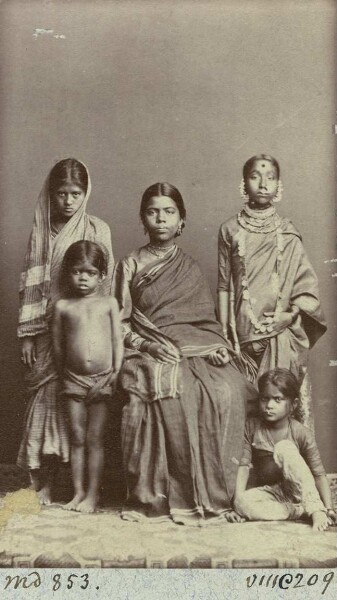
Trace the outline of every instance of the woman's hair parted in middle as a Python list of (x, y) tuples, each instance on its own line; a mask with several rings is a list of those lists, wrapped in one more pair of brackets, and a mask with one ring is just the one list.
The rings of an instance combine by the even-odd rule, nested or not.
[(67, 281), (70, 271), (75, 265), (79, 265), (85, 262), (90, 263), (93, 267), (97, 268), (101, 275), (108, 273), (107, 272), (107, 266), (108, 262), (107, 253), (103, 247), (97, 243), (86, 240), (81, 240), (72, 244), (67, 250), (64, 256), (62, 263), (60, 275), (60, 284), (62, 288), (67, 287)]
[(261, 160), (269, 161), (271, 164), (276, 170), (278, 180), (280, 177), (280, 167), (278, 162), (275, 158), (270, 155), (264, 154), (260, 154), (252, 157), (247, 160), (243, 167), (243, 178), (246, 183), (247, 180), (250, 172), (253, 165), (256, 161)]
[(140, 216), (143, 222), (144, 213), (147, 207), (148, 202), (154, 197), (168, 197), (172, 199), (175, 203), (178, 209), (180, 216), (183, 221), (182, 228), (185, 226), (186, 214), (186, 210), (183, 199), (181, 194), (177, 188), (171, 184), (166, 182), (158, 182), (148, 187), (143, 194), (141, 201), (140, 212)]
[(283, 368), (275, 368), (264, 373), (258, 380), (258, 387), (260, 396), (262, 396), (268, 384), (272, 384), (282, 393), (284, 397), (289, 399), (294, 406), (293, 418), (303, 423), (304, 412), (300, 400), (299, 402), (300, 385), (297, 379), (293, 373), (287, 369)]
[(88, 175), (85, 167), (79, 160), (72, 158), (68, 158), (62, 160), (55, 164), (50, 173), (49, 178), (49, 193), (51, 197), (56, 193), (61, 186), (69, 182), (79, 186), (85, 194), (87, 192), (88, 184)]

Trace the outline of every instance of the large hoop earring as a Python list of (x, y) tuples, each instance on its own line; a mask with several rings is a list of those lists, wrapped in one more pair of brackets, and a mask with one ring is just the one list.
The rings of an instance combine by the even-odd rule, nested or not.
[(283, 192), (284, 190), (283, 185), (281, 180), (279, 179), (278, 183), (277, 192), (274, 198), (273, 197), (273, 202), (280, 202), (282, 199)]
[(240, 183), (239, 188), (240, 195), (242, 199), (245, 203), (248, 202), (249, 202), (249, 196), (246, 191), (244, 178), (243, 180), (243, 177)]
[(182, 224), (180, 223), (177, 229), (176, 235), (177, 237), (181, 235), (182, 233)]
[(144, 235), (147, 235), (148, 233), (148, 231), (145, 225), (144, 226)]

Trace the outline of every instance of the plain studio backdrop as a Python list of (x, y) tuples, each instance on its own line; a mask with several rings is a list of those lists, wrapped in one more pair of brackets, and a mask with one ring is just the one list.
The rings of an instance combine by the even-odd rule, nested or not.
[(303, 242), (319, 278), (321, 296), (329, 329), (311, 353), (309, 365), (314, 403), (316, 434), (327, 471), (335, 471), (336, 391), (337, 358), (335, 308), (336, 273), (334, 183), (334, 82), (334, 41), (335, 3), (331, 0), (269, 2), (261, 0), (155, 1), (21, 1), (1, 2), (1, 175), (1, 319), (2, 381), (1, 388), (1, 460), (15, 463), (25, 409), (19, 348), (16, 338), (18, 303), (18, 280), (32, 223), (35, 203), (47, 173), (60, 158), (75, 157), (88, 164), (94, 186), (87, 211), (104, 219), (111, 227), (114, 254), (117, 259), (146, 242), (138, 215), (141, 193), (155, 181), (169, 181), (178, 187), (186, 202), (188, 221), (179, 243), (198, 260), (215, 295), (217, 272), (217, 237), (220, 224), (238, 211), (241, 205), (238, 189), (243, 162), (253, 154), (267, 152), (279, 159), (285, 192), (278, 211), (291, 219), (303, 234)]

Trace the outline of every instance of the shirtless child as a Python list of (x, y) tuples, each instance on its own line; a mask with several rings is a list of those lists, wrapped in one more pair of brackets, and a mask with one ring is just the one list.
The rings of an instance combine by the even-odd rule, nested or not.
[[(62, 283), (67, 292), (66, 297), (56, 302), (53, 321), (53, 340), (56, 363), (63, 382), (63, 394), (68, 404), (71, 432), (71, 466), (74, 490), (74, 498), (63, 508), (83, 512), (95, 512), (98, 503), (99, 489), (104, 463), (104, 433), (108, 410), (107, 402), (112, 394), (112, 384), (115, 380), (122, 363), (123, 346), (118, 305), (116, 299), (110, 296), (99, 296), (99, 284), (104, 279), (106, 271), (106, 260), (104, 252), (98, 244), (87, 241), (79, 241), (69, 247), (64, 257), (62, 265)], [(84, 486), (86, 449), (88, 457), (88, 487), (86, 492)]]

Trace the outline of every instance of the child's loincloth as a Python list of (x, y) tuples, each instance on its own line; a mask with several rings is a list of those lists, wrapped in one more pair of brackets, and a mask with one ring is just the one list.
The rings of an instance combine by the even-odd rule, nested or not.
[(65, 368), (64, 372), (62, 396), (67, 397), (86, 404), (90, 404), (99, 402), (103, 400), (107, 400), (113, 396), (114, 378), (112, 369), (109, 369), (97, 374), (89, 375), (85, 375), (77, 374)]

